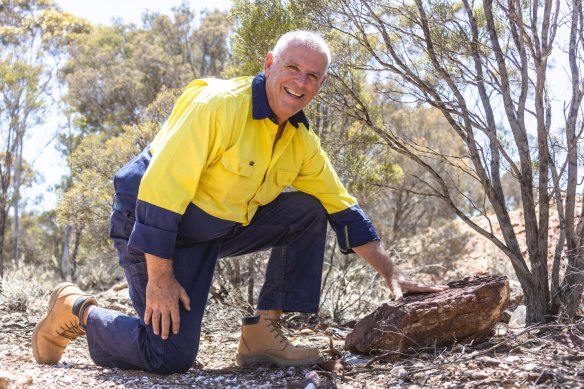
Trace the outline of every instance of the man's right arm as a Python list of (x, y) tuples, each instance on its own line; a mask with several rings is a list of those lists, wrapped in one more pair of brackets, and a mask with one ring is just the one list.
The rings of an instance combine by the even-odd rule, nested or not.
[(178, 334), (180, 327), (179, 301), (182, 303), (186, 310), (190, 310), (190, 300), (185, 290), (175, 278), (173, 270), (173, 260), (162, 258), (149, 254), (145, 254), (148, 274), (148, 281), (146, 289), (146, 305), (144, 317), (145, 324), (152, 324), (154, 334), (161, 335), (162, 339), (167, 339), (171, 325), (173, 334)]

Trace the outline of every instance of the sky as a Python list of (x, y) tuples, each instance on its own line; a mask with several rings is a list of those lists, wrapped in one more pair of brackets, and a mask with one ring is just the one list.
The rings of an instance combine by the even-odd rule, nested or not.
[[(140, 24), (142, 15), (146, 10), (164, 13), (170, 13), (172, 7), (180, 4), (182, 0), (78, 0), (56, 0), (56, 3), (65, 11), (84, 18), (96, 24), (110, 25), (112, 18), (122, 18), (124, 22)], [(186, 1), (195, 11), (200, 11), (206, 8), (210, 9), (215, 8), (222, 10), (226, 10), (230, 8), (231, 0), (192, 0)], [(211, 2), (212, 6), (208, 6)]]
[[(54, 208), (57, 202), (57, 196), (53, 188), (67, 172), (66, 162), (55, 148), (56, 144), (55, 137), (61, 121), (66, 120), (53, 110), (48, 111), (44, 123), (31, 130), (25, 142), (23, 151), (24, 157), (42, 176), (42, 181), (27, 190), (23, 194), (33, 208), (39, 210), (46, 210)], [(171, 14), (171, 8), (180, 4), (181, 0), (92, 0), (56, 0), (56, 2), (64, 11), (89, 20), (92, 24), (111, 25), (113, 20), (121, 18), (125, 23), (141, 24), (141, 17), (146, 10), (167, 14)], [(229, 10), (232, 0), (191, 0), (186, 2), (197, 12), (207, 9)], [(32, 203), (42, 196), (42, 200), (34, 207)]]

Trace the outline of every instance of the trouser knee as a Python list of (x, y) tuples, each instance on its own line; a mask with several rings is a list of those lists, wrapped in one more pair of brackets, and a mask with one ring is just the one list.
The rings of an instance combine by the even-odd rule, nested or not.
[(294, 202), (294, 208), (298, 209), (298, 213), (306, 215), (306, 220), (311, 224), (326, 224), (328, 219), (327, 213), (321, 202), (315, 197), (302, 192), (296, 192), (290, 195), (292, 195), (290, 199)]
[(157, 374), (166, 375), (178, 373), (185, 373), (193, 366), (196, 360), (196, 352), (197, 346), (193, 345), (192, 347), (183, 346), (179, 348), (171, 347), (165, 347), (162, 363), (159, 367), (154, 367), (151, 372)]

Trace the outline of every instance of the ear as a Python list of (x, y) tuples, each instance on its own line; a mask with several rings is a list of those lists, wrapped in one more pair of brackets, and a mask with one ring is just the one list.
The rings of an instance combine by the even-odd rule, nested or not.
[(327, 74), (325, 74), (321, 80), (320, 82), (319, 89), (320, 89), (326, 80), (327, 78)]
[(267, 53), (266, 58), (264, 64), (264, 73), (267, 74), (268, 74), (269, 70), (271, 67), (273, 63), (273, 55), (271, 51)]

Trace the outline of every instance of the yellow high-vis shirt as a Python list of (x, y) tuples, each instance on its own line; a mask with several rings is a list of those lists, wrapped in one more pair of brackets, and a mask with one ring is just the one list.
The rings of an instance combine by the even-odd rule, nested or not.
[(170, 258), (175, 245), (170, 243), (161, 248), (152, 246), (147, 242), (161, 235), (166, 242), (176, 237), (176, 227), (190, 203), (212, 216), (244, 225), (249, 224), (258, 208), (271, 202), (288, 186), (316, 197), (326, 210), (338, 236), (345, 244), (340, 246), (347, 251), (355, 245), (378, 239), (373, 226), (358, 206), (355, 198), (349, 195), (339, 179), (302, 111), (289, 118), (281, 137), (274, 146), (278, 126), (267, 100), (264, 75), (255, 76), (228, 80), (204, 79), (192, 81), (176, 104), (171, 115), (152, 142), (148, 150), (151, 158), (141, 180), (137, 197), (136, 215), (137, 219), (132, 235), (143, 234), (139, 239), (130, 239), (130, 245), (144, 252)]
[(338, 212), (357, 204), (356, 200), (346, 192), (321, 147), (317, 135), (300, 122), (298, 128), (288, 122), (282, 135), (274, 147), (278, 125), (268, 118), (256, 121), (252, 116), (252, 101), (251, 78), (240, 78), (232, 80), (197, 80), (192, 82), (177, 103), (171, 116), (150, 145), (152, 159), (141, 183), (138, 199), (182, 215), (190, 202), (215, 217), (248, 225), (259, 206), (267, 204), (273, 200), (289, 185), (314, 196), (320, 200), (328, 213)]

